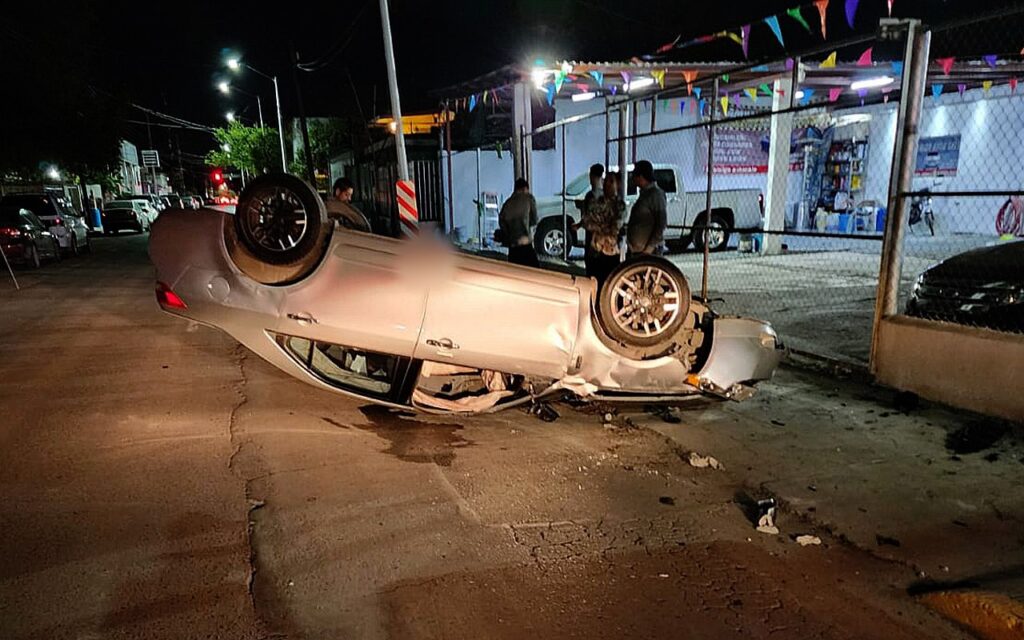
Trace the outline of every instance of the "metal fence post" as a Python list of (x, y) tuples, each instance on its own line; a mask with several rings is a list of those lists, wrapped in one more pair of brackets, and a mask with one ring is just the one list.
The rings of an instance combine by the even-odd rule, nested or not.
[(706, 195), (706, 207), (704, 215), (702, 271), (701, 298), (706, 304), (708, 300), (708, 292), (709, 246), (708, 230), (710, 226), (710, 219), (712, 203), (713, 161), (713, 144), (716, 108), (719, 100), (719, 77), (716, 76), (714, 82), (713, 99), (711, 103), (710, 118), (708, 129), (708, 143)]
[(568, 218), (566, 207), (566, 125), (561, 126), (561, 200), (563, 240), (563, 259), (568, 261), (570, 249), (570, 244)]
[(920, 120), (926, 84), (931, 32), (922, 29), (920, 21), (912, 20), (908, 22), (907, 42), (904, 63), (904, 74), (901, 84), (901, 97), (897, 120), (898, 126), (890, 178), (888, 202), (873, 325), (869, 367), (873, 374), (877, 369), (876, 362), (880, 328), (882, 319), (897, 312), (906, 221), (906, 202), (902, 194), (910, 190), (916, 159)]

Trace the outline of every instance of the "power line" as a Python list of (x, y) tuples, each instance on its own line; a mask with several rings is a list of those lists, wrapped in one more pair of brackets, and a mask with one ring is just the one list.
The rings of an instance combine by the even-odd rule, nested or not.
[(318, 71), (329, 65), (350, 43), (356, 32), (356, 27), (360, 20), (372, 3), (372, 0), (367, 0), (359, 10), (350, 24), (346, 35), (331, 49), (327, 53), (312, 61), (296, 64), (297, 68), (303, 71), (310, 72)]

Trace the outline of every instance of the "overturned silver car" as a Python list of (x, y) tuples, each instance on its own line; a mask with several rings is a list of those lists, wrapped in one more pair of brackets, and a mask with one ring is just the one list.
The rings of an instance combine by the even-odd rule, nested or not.
[(235, 215), (205, 209), (199, 212), (164, 211), (153, 225), (149, 252), (157, 270), (157, 301), (166, 312), (221, 329), (267, 361), (310, 385), (384, 405), (430, 412), (483, 413), (523, 404), (561, 392), (589, 398), (623, 402), (671, 402), (704, 395), (738, 399), (748, 396), (755, 383), (771, 377), (784, 351), (770, 324), (745, 318), (716, 316), (706, 305), (691, 297), (686, 278), (671, 262), (650, 256), (623, 262), (600, 291), (592, 278), (512, 265), (456, 252), (429, 237), (414, 241), (393, 239), (351, 229), (352, 215), (332, 218), (314, 190), (294, 176), (268, 175), (255, 179), (241, 196)]

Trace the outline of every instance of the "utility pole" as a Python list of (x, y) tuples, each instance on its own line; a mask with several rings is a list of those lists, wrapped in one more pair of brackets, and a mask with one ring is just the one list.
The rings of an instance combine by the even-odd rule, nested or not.
[(387, 0), (380, 0), (380, 8), (386, 60), (392, 109), (392, 117), (396, 126), (396, 145), (399, 179), (405, 181), (409, 179), (403, 127), (395, 65), (392, 38)]
[(316, 189), (315, 170), (313, 164), (313, 158), (309, 138), (307, 122), (297, 70), (298, 68), (299, 56), (293, 44), (291, 47), (292, 61), (291, 70), (295, 87), (300, 120), (301, 134), (303, 139), (304, 155), (307, 167), (307, 178), (312, 186)]

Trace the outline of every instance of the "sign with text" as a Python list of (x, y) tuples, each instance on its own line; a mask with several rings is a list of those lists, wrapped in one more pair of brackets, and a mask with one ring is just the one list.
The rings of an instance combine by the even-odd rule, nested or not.
[(147, 168), (154, 167), (160, 167), (159, 155), (157, 150), (141, 150), (142, 165)]
[[(743, 174), (763, 174), (768, 172), (769, 135), (767, 130), (741, 130), (722, 128), (715, 130), (713, 160), (713, 173), (730, 175)], [(698, 147), (697, 151), (700, 163), (700, 171), (705, 173), (707, 165), (707, 133), (698, 136)], [(790, 170), (797, 171), (803, 169), (803, 157), (798, 147), (796, 150), (791, 149), (790, 160)], [(795, 140), (802, 130), (795, 129), (793, 133)]]
[(923, 138), (919, 139), (915, 168), (915, 175), (953, 176), (957, 174), (961, 136), (958, 134), (946, 136)]

